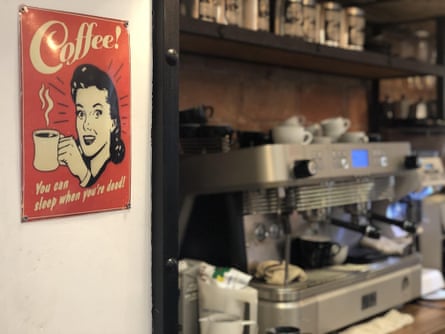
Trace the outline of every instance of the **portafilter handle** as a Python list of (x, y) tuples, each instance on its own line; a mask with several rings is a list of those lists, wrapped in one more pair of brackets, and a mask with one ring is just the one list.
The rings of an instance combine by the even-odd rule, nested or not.
[(419, 232), (418, 227), (414, 222), (407, 220), (398, 220), (386, 217), (386, 216), (380, 214), (374, 213), (370, 213), (370, 218), (381, 222), (386, 223), (397, 226), (406, 231), (410, 233), (416, 234)]
[(332, 218), (331, 217), (330, 222), (331, 224), (351, 230), (358, 232), (368, 237), (375, 239), (379, 239), (380, 237), (380, 233), (376, 227), (370, 224), (362, 225), (354, 224), (356, 223), (346, 222), (338, 219)]

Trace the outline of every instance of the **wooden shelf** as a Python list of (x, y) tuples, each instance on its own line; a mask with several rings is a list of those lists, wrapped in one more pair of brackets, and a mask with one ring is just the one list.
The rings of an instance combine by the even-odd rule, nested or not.
[(331, 74), (369, 79), (377, 79), (403, 77), (417, 75), (426, 75), (445, 76), (445, 67), (438, 65), (397, 58), (386, 55), (368, 51), (355, 51), (332, 47), (306, 42), (297, 38), (278, 36), (268, 32), (248, 30), (234, 26), (230, 26), (211, 23), (187, 17), (181, 15), (180, 24), (180, 53), (188, 53), (270, 65), (288, 67), (303, 70)]

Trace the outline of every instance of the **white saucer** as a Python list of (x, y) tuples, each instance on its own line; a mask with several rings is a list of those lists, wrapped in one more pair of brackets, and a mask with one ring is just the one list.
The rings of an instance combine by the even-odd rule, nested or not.
[(441, 300), (445, 300), (445, 289), (440, 289), (438, 290), (433, 292), (422, 296), (420, 297), (424, 300), (434, 301)]

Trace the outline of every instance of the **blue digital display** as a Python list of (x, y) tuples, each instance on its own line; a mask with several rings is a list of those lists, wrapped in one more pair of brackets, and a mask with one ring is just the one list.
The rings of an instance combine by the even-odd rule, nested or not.
[(351, 157), (352, 167), (355, 168), (364, 168), (369, 167), (369, 159), (368, 150), (364, 149), (353, 149), (351, 152)]

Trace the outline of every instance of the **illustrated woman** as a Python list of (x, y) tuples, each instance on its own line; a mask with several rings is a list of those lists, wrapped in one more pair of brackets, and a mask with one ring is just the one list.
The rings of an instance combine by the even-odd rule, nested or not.
[(121, 133), (118, 98), (114, 84), (108, 74), (91, 64), (84, 64), (76, 68), (73, 74), (71, 82), (71, 95), (75, 106), (77, 139), (71, 136), (60, 138), (58, 152), (59, 163), (68, 167), (71, 173), (78, 178), (82, 187), (88, 187), (94, 184), (105, 169), (108, 162), (119, 163), (123, 160), (125, 153), (125, 146), (121, 138)]

